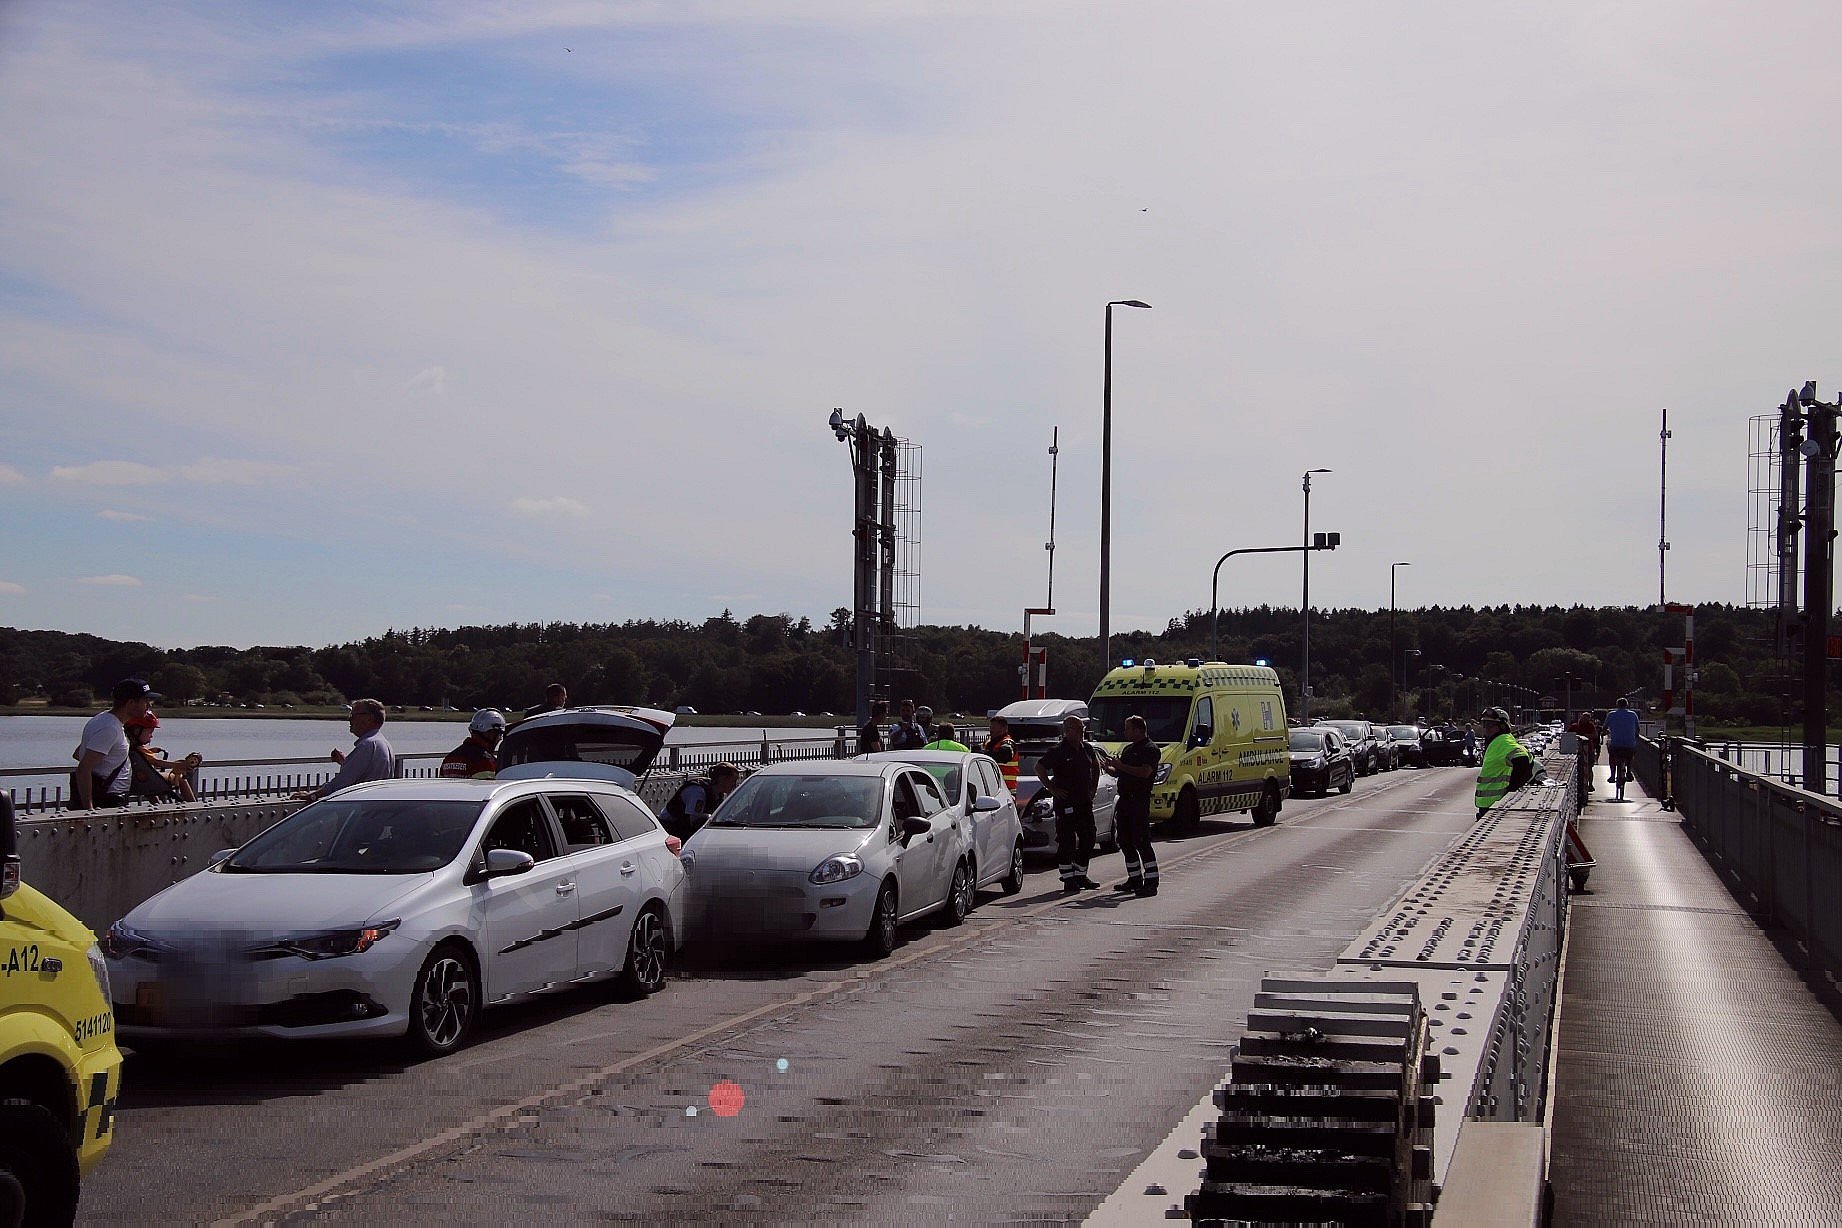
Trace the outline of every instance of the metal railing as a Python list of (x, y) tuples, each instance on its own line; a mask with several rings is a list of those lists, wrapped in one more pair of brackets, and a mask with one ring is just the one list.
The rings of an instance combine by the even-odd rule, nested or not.
[(1677, 738), (1663, 746), (1644, 740), (1633, 763), (1640, 781), (1653, 794), (1672, 798), (1685, 827), (1738, 898), (1765, 923), (1781, 928), (1832, 985), (1842, 983), (1842, 803), (1738, 766)]
[[(697, 774), (726, 761), (745, 770), (778, 762), (845, 758), (856, 753), (854, 731), (840, 729), (834, 736), (793, 740), (757, 739), (665, 746), (642, 783), (641, 795), (653, 805), (662, 805), (666, 797), (655, 800), (650, 795), (661, 787), (672, 788), (685, 776)], [(199, 801), (249, 800), (284, 796), (325, 784), (337, 770), (324, 756), (297, 758), (235, 760), (205, 764), (187, 774)], [(0, 780), (25, 781), (21, 786), (6, 785), (6, 791), (20, 815), (57, 813), (69, 808), (68, 767), (49, 766), (0, 769)], [(436, 777), (444, 752), (420, 752), (396, 756), (395, 777), (416, 779)], [(166, 803), (138, 799), (130, 803), (129, 809)]]

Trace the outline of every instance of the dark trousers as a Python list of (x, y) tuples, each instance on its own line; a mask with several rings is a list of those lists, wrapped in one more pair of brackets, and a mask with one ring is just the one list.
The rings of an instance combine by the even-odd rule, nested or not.
[(1128, 882), (1154, 887), (1159, 881), (1159, 871), (1150, 833), (1150, 798), (1130, 799), (1122, 796), (1118, 802), (1115, 813), (1117, 838), (1125, 861)]
[(1090, 799), (1082, 799), (1078, 801), (1058, 799), (1055, 803), (1056, 825), (1061, 879), (1065, 882), (1085, 876), (1097, 844), (1096, 826)]

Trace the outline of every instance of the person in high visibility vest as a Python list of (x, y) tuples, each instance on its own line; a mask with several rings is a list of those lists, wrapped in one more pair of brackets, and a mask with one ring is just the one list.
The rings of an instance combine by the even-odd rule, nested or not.
[(1485, 710), (1479, 720), (1485, 739), (1485, 745), (1475, 793), (1475, 804), (1480, 818), (1508, 793), (1521, 787), (1534, 777), (1534, 762), (1532, 756), (1515, 738), (1508, 713), (1498, 706)]
[(957, 731), (953, 725), (943, 721), (931, 726), (932, 739), (921, 748), (925, 750), (942, 751), (968, 752), (970, 748), (957, 740)]
[(1014, 799), (1016, 795), (1019, 776), (1019, 767), (1015, 743), (1009, 732), (1008, 720), (1004, 717), (995, 715), (990, 718), (988, 736), (981, 746), (982, 752), (991, 757), (997, 764), (1004, 782)]

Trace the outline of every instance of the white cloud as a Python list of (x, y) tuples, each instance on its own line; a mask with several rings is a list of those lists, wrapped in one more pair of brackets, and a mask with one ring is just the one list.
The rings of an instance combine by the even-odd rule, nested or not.
[(51, 469), (51, 478), (58, 481), (101, 486), (126, 486), (159, 484), (169, 480), (170, 475), (163, 470), (139, 462), (123, 461), (97, 461), (77, 466), (58, 466)]
[(0, 486), (24, 484), (30, 480), (24, 474), (10, 465), (0, 464)]
[(447, 373), (445, 368), (440, 366), (431, 366), (420, 371), (405, 383), (405, 391), (412, 393), (426, 393), (440, 395), (446, 392)]
[(180, 475), (188, 481), (211, 485), (232, 485), (251, 486), (274, 480), (291, 472), (290, 467), (263, 461), (240, 459), (206, 458), (180, 468)]
[(80, 578), (79, 583), (86, 585), (100, 587), (141, 587), (142, 581), (138, 578), (133, 576), (121, 574), (108, 574)]
[(151, 516), (139, 513), (114, 509), (104, 509), (98, 512), (98, 517), (105, 520), (126, 523), (147, 522), (153, 520)]
[(25, 587), (15, 582), (7, 581), (0, 581), (0, 594), (12, 595), (23, 594), (27, 592)]
[(562, 517), (579, 518), (588, 516), (588, 509), (575, 499), (563, 495), (545, 498), (520, 498), (510, 501), (509, 508), (516, 514), (531, 517)]

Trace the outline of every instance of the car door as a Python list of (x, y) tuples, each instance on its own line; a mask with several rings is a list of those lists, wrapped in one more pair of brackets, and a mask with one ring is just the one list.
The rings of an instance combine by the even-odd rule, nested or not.
[(906, 817), (925, 818), (930, 828), (908, 839), (897, 859), (901, 914), (906, 919), (943, 902), (950, 886), (956, 815), (929, 774), (921, 771), (905, 771), (895, 779), (892, 810), (899, 835)]
[(538, 795), (510, 801), (496, 816), (475, 853), (475, 863), (483, 867), (487, 851), (502, 848), (527, 852), (536, 862), (528, 872), (489, 879), (472, 886), (478, 914), (486, 1000), (490, 1002), (564, 983), (575, 977), (577, 964), (577, 884), (571, 860), (560, 856), (551, 817)]
[(1012, 849), (1021, 831), (1013, 799), (994, 763), (983, 759), (972, 760), (978, 785), (978, 793), (999, 800), (999, 809), (972, 814), (978, 873), (981, 885), (1002, 878), (1010, 869)]
[(643, 896), (643, 881), (632, 845), (626, 845), (595, 799), (585, 793), (556, 793), (546, 795), (563, 840), (562, 861), (568, 865), (576, 886), (577, 915), (576, 978), (615, 972), (624, 964), (631, 926)]

